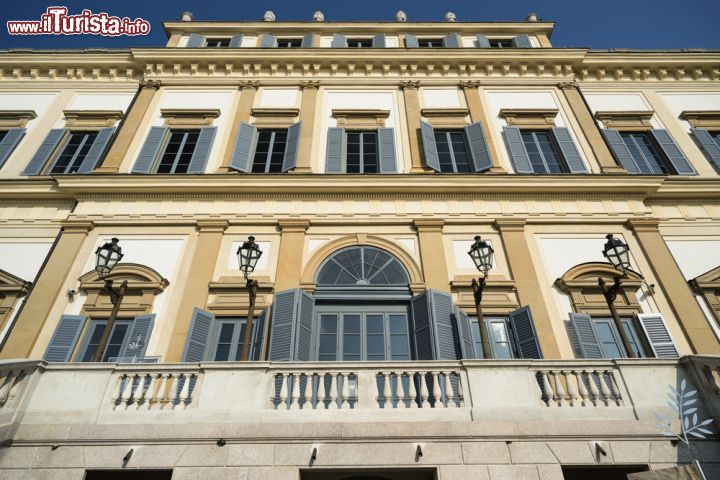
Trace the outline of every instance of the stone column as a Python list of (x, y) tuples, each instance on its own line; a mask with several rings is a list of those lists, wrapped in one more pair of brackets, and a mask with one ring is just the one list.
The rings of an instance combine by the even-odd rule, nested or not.
[(708, 322), (696, 300), (688, 284), (658, 229), (659, 221), (652, 219), (630, 219), (628, 223), (653, 271), (656, 279), (663, 291), (694, 353), (703, 354), (720, 354), (720, 346)]
[(314, 81), (310, 80), (301, 82), (302, 94), (301, 106), (299, 115), (299, 119), (302, 124), (300, 132), (300, 137), (298, 149), (297, 163), (293, 173), (312, 173), (312, 168), (311, 166), (312, 156), (313, 137), (315, 133), (315, 123), (317, 103), (317, 96), (320, 85), (320, 81)]
[(475, 81), (463, 81), (459, 84), (463, 90), (470, 113), (472, 122), (478, 122), (482, 124), (485, 133), (485, 137), (488, 150), (493, 165), (488, 173), (508, 173), (499, 163), (499, 157), (492, 130), (493, 126), (489, 111), (482, 102), (482, 98), (478, 89), (482, 83)]
[(93, 222), (81, 221), (68, 221), (63, 224), (63, 228), (42, 269), (34, 285), (22, 310), (16, 318), (5, 345), (0, 353), (0, 359), (21, 358), (28, 358), (46, 322), (71, 269), (89, 233), (94, 227)]
[(537, 333), (544, 357), (548, 359), (560, 359), (559, 349), (552, 325), (550, 311), (540, 287), (541, 279), (534, 263), (541, 260), (532, 257), (525, 228), (526, 221), (522, 219), (508, 219), (506, 220), (497, 220), (495, 224), (501, 235), (510, 270), (516, 286), (518, 296), (521, 306), (528, 305), (530, 306)]
[(406, 114), (410, 147), (411, 163), (412, 161), (411, 173), (433, 173), (428, 169), (426, 169), (422, 161), (421, 146), (421, 136), (420, 129), (421, 113), (419, 101), (419, 93), (420, 81), (408, 81), (401, 82), (400, 86), (403, 92)]
[(193, 310), (195, 307), (202, 308), (206, 307), (209, 294), (209, 284), (212, 280), (224, 233), (229, 223), (224, 220), (197, 220), (198, 236), (186, 282), (169, 344), (165, 357), (166, 362), (180, 362), (189, 329)]
[(558, 84), (558, 88), (562, 91), (571, 109), (591, 147), (592, 150), (600, 166), (602, 173), (626, 173), (624, 169), (617, 163), (605, 141), (595, 120), (576, 83), (563, 82)]
[(153, 98), (162, 85), (159, 81), (148, 80), (140, 84), (140, 88), (121, 123), (114, 141), (105, 157), (104, 161), (99, 167), (95, 169), (95, 173), (118, 173), (123, 160), (131, 144), (135, 138), (141, 124), (147, 113)]
[(226, 147), (221, 166), (218, 168), (217, 173), (228, 173), (234, 171), (229, 168), (232, 159), (234, 148), (235, 139), (241, 122), (248, 122), (250, 118), (252, 108), (259, 84), (257, 81), (242, 81), (239, 86), (240, 96), (237, 109), (231, 123), (230, 138), (229, 144)]
[(414, 224), (418, 234), (421, 261), (426, 288), (439, 290), (450, 293), (450, 289), (449, 276), (448, 272), (442, 235), (442, 229), (444, 225), (444, 220), (428, 219), (415, 219)]
[(307, 220), (297, 219), (299, 220), (282, 220), (278, 221), (278, 225), (281, 231), (281, 236), (274, 287), (275, 292), (299, 287), (301, 279), (303, 260), (305, 233), (311, 223)]

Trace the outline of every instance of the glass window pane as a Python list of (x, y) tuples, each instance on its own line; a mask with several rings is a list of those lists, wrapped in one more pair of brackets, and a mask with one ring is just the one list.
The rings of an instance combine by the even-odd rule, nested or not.
[(395, 334), (407, 333), (407, 320), (405, 315), (393, 315), (389, 315), (390, 325), (390, 333)]
[(343, 334), (343, 359), (348, 360), (350, 356), (355, 357), (359, 358), (361, 350), (361, 338), (359, 334)]
[(336, 336), (333, 334), (322, 334), (320, 337), (320, 354), (333, 354), (333, 359), (336, 351)]
[(337, 315), (321, 315), (321, 333), (337, 333)]
[(393, 358), (394, 360), (398, 356), (407, 357), (409, 360), (409, 355), (408, 338), (403, 335), (391, 335), (391, 344), (390, 346)]
[(367, 323), (366, 327), (368, 334), (380, 334), (384, 333), (383, 319), (383, 315), (367, 315)]
[(381, 355), (384, 360), (385, 347), (384, 336), (382, 335), (367, 335), (367, 348), (368, 358), (372, 355)]
[(353, 315), (344, 315), (343, 318), (344, 323), (343, 326), (344, 330), (342, 331), (345, 333), (349, 333), (360, 334), (360, 315), (351, 314)]

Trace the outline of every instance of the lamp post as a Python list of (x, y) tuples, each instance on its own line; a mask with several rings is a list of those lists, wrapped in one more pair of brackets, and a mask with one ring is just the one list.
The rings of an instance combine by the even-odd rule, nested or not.
[(598, 277), (598, 283), (601, 288), (617, 330), (618, 330), (624, 348), (629, 358), (635, 358), (636, 354), (632, 348), (620, 318), (614, 305), (617, 295), (620, 289), (622, 280), (630, 269), (629, 254), (629, 246), (619, 239), (614, 238), (612, 234), (606, 235), (607, 241), (602, 251), (603, 255), (616, 270), (623, 275), (615, 275), (613, 285), (608, 287), (605, 281), (602, 277)]
[(479, 272), (483, 274), (479, 279), (473, 278), (472, 283), (480, 333), (484, 360), (492, 358), (487, 327), (484, 321), (481, 304), (483, 291), (486, 284), (486, 279), (488, 272), (492, 267), (494, 252), (493, 248), (479, 236), (474, 236), (475, 241), (468, 253)]
[(105, 287), (110, 297), (113, 308), (92, 359), (93, 362), (101, 362), (108, 341), (119, 311), (122, 301), (127, 289), (128, 283), (125, 279), (117, 291), (113, 287), (113, 281), (106, 278), (123, 257), (121, 248), (118, 244), (119, 240), (113, 237), (110, 242), (106, 242), (96, 250), (96, 264), (95, 269), (99, 276), (105, 283)]
[(249, 295), (249, 302), (247, 320), (243, 338), (243, 348), (241, 357), (241, 361), (248, 361), (251, 345), (254, 309), (258, 284), (257, 280), (248, 279), (248, 276), (253, 272), (258, 260), (263, 253), (255, 242), (255, 237), (249, 236), (247, 240), (240, 246), (237, 252), (240, 270), (245, 277)]

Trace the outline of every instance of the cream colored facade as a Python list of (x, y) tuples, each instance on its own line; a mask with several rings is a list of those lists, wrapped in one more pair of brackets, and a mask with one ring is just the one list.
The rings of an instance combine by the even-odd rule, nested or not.
[[(0, 52), (0, 130), (22, 126), (26, 130), (0, 167), (0, 415), (3, 439), (13, 443), (0, 451), (0, 468), (17, 478), (45, 475), (82, 479), (86, 471), (128, 468), (173, 470), (172, 479), (197, 478), (209, 471), (220, 478), (313, 479), (385, 474), (390, 478), (564, 479), (579, 467), (662, 468), (699, 459), (708, 479), (720, 474), (718, 440), (694, 440), (690, 451), (657, 428), (654, 414), (668, 415), (666, 386), (685, 379), (701, 392), (701, 418), (716, 416), (720, 345), (720, 310), (716, 271), (720, 265), (720, 169), (694, 139), (691, 128), (720, 131), (720, 52), (611, 52), (551, 47), (552, 22), (464, 23), (167, 22), (168, 46), (103, 52)], [(197, 308), (220, 319), (247, 316), (248, 298), (235, 251), (252, 234), (264, 252), (252, 276), (259, 282), (256, 312), (265, 310), (272, 321), (278, 293), (296, 288), (321, 299), (318, 273), (327, 258), (343, 249), (366, 245), (397, 258), (407, 274), (404, 302), (429, 290), (451, 295), (453, 305), (475, 315), (471, 281), (478, 273), (467, 254), (475, 234), (491, 242), (496, 254), (483, 299), (484, 315), (501, 318), (527, 305), (542, 358), (506, 360), (432, 359), (380, 363), (271, 361), (266, 349), (254, 363), (188, 361), (186, 344)], [(609, 317), (598, 298), (597, 275), (611, 279), (601, 252), (607, 233), (627, 242), (637, 279), (623, 290), (623, 311), (632, 318), (657, 317), (680, 359), (655, 358), (654, 340), (634, 321), (645, 350), (645, 359), (580, 359), (567, 326), (572, 312)], [(128, 267), (114, 278), (136, 282), (120, 316), (155, 315), (143, 352), (159, 364), (89, 364), (78, 361), (93, 320), (107, 318), (109, 301), (93, 273), (96, 249), (113, 237), (119, 238)], [(53, 130), (85, 131), (116, 126), (112, 140), (90, 174), (28, 174), (28, 166)], [(693, 175), (632, 175), (617, 160), (602, 131), (610, 128), (623, 132), (667, 131)], [(195, 174), (137, 174), (146, 141), (158, 129), (215, 128), (201, 171)], [(348, 132), (390, 128), (394, 173), (354, 175), (328, 172), (329, 131), (340, 127)], [(521, 174), (507, 145), (507, 127), (530, 131), (565, 130), (584, 174)], [(301, 122), (294, 167), (284, 174), (240, 173), (233, 167), (241, 125), (283, 130)], [(441, 132), (480, 123), (490, 164), (484, 173), (437, 173), (429, 167), (421, 120)], [(291, 383), (272, 389), (276, 374), (283, 382), (290, 376), (354, 379), (357, 392), (345, 391), (349, 381), (330, 380), (326, 408), (299, 408), (305, 392)], [(65, 363), (42, 363), (63, 316), (85, 317)], [(434, 408), (421, 408), (422, 372), (436, 372), (443, 390)], [(337, 33), (351, 41), (384, 35), (384, 47), (336, 48)], [(419, 408), (377, 407), (389, 392), (395, 397), (418, 395)], [(413, 48), (410, 38), (438, 40), (457, 33), (458, 47)], [(269, 48), (262, 41), (304, 38), (313, 33), (308, 48)], [(203, 41), (241, 35), (238, 47), (210, 48)], [(479, 33), (486, 41), (526, 39), (508, 48), (481, 47)], [(419, 379), (415, 393), (397, 377)], [(272, 342), (272, 324), (265, 323), (263, 342)], [(122, 458), (132, 447), (135, 456), (123, 466)], [(332, 411), (333, 397), (346, 411)]]

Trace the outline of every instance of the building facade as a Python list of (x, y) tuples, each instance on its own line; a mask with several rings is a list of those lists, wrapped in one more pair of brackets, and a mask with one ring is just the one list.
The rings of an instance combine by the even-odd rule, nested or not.
[[(425, 479), (526, 479), (625, 478), (626, 474), (699, 462), (708, 479), (720, 474), (720, 448), (716, 436), (720, 402), (720, 53), (711, 51), (605, 51), (551, 46), (551, 22), (324, 22), (205, 22), (186, 20), (164, 23), (169, 39), (166, 47), (111, 50), (0, 52), (0, 415), (0, 465), (4, 478), (70, 478)], [(241, 362), (250, 295), (235, 252), (252, 235), (263, 252), (251, 277), (257, 281), (249, 364)], [(601, 253), (609, 233), (629, 246), (630, 266), (617, 290), (615, 322), (597, 279), (612, 284), (618, 272)], [(486, 277), (479, 324), (472, 282), (479, 274), (468, 253), (477, 234), (492, 245), (495, 259)], [(103, 279), (95, 270), (96, 250), (114, 238), (122, 248), (123, 260)], [(101, 340), (114, 306), (105, 279), (128, 285), (106, 343)], [(694, 411), (679, 414), (667, 406), (669, 385), (697, 401)]]

